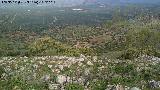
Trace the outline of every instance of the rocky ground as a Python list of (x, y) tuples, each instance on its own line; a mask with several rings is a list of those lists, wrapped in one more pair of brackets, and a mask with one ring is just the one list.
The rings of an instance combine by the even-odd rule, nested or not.
[[(132, 77), (128, 79), (130, 80), (133, 76), (131, 71), (134, 70), (137, 72), (141, 72), (141, 71), (145, 69), (150, 70), (151, 66), (159, 66), (158, 69), (160, 66), (160, 58), (143, 55), (142, 57), (137, 58), (134, 60), (122, 60), (116, 59), (118, 60), (112, 59), (114, 60), (107, 58), (100, 58), (96, 56), (90, 57), (92, 56), (87, 56), (81, 55), (80, 57), (76, 57), (56, 56), (32, 57), (1, 57), (0, 60), (0, 89), (3, 90), (57, 90), (145, 90), (146, 87), (151, 88), (146, 90), (156, 89), (154, 90), (160, 89), (160, 79), (158, 76), (157, 79), (153, 78), (149, 78), (148, 81), (143, 80), (139, 81), (134, 81), (133, 85), (129, 80), (127, 84), (121, 82), (121, 81), (118, 82), (119, 79), (113, 79), (115, 78), (123, 76), (124, 78), (127, 77)], [(126, 72), (122, 73), (121, 67), (116, 67), (120, 62), (123, 67), (124, 64), (124, 66), (128, 64), (130, 65), (134, 65), (134, 67), (127, 67), (124, 71)], [(157, 73), (160, 74), (158, 70), (157, 68)], [(137, 77), (141, 74), (138, 73)], [(101, 82), (105, 80), (105, 83)], [(114, 71), (117, 70), (116, 72)]]

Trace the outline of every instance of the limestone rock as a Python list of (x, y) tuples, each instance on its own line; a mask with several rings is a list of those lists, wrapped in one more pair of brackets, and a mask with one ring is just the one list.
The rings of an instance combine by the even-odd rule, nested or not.
[(66, 77), (62, 75), (58, 75), (57, 77), (57, 81), (58, 83), (63, 84), (65, 81), (66, 83)]
[(94, 64), (90, 61), (88, 61), (87, 64), (88, 65), (92, 66)]
[(129, 90), (142, 90), (136, 87), (133, 87)]

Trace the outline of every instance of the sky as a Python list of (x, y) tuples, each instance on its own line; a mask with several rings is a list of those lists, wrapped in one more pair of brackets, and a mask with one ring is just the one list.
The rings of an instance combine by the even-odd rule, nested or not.
[[(160, 0), (53, 0), (51, 1), (56, 1), (55, 6), (73, 6), (89, 3), (98, 3), (105, 4), (110, 3), (108, 4), (113, 3), (111, 4), (120, 3), (158, 3), (159, 2), (160, 4)], [(26, 0), (20, 0), (23, 1), (28, 1)], [(32, 1), (36, 1), (38, 0), (34, 0)], [(0, 3), (1, 5), (2, 3), (0, 1)], [(46, 0), (42, 0), (44, 1), (46, 1)], [(1, 1), (2, 1), (4, 0), (0, 0)], [(43, 1), (41, 0), (39, 0), (41, 1)]]

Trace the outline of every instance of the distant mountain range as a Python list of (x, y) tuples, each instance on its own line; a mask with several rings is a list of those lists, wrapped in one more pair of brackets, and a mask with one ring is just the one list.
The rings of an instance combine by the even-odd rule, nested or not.
[(138, 3), (151, 4), (149, 3), (153, 4), (156, 3), (160, 3), (160, 0), (56, 0), (57, 4), (56, 2), (56, 5), (61, 6), (68, 6), (83, 5), (87, 5), (102, 4), (111, 4), (112, 5), (117, 4), (121, 4), (134, 3), (134, 4)]
[(160, 3), (160, 0), (120, 0), (121, 2), (128, 3)]
[(95, 3), (108, 4), (120, 4), (124, 3), (122, 4), (127, 3), (145, 3), (143, 4), (148, 3), (148, 4), (151, 3), (160, 3), (160, 0), (84, 0), (84, 3)]

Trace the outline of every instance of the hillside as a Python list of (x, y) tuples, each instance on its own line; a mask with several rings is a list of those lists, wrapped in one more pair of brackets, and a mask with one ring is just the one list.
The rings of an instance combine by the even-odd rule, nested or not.
[(36, 6), (25, 6), (21, 5), (17, 6), (8, 6), (0, 8), (0, 90), (159, 90), (160, 88), (160, 7), (158, 1), (155, 0), (151, 5), (149, 0), (145, 1), (131, 0), (126, 2), (120, 1), (113, 2), (113, 0), (84, 0), (80, 1), (70, 0), (70, 3), (66, 0), (60, 0), (56, 7), (48, 5)]

